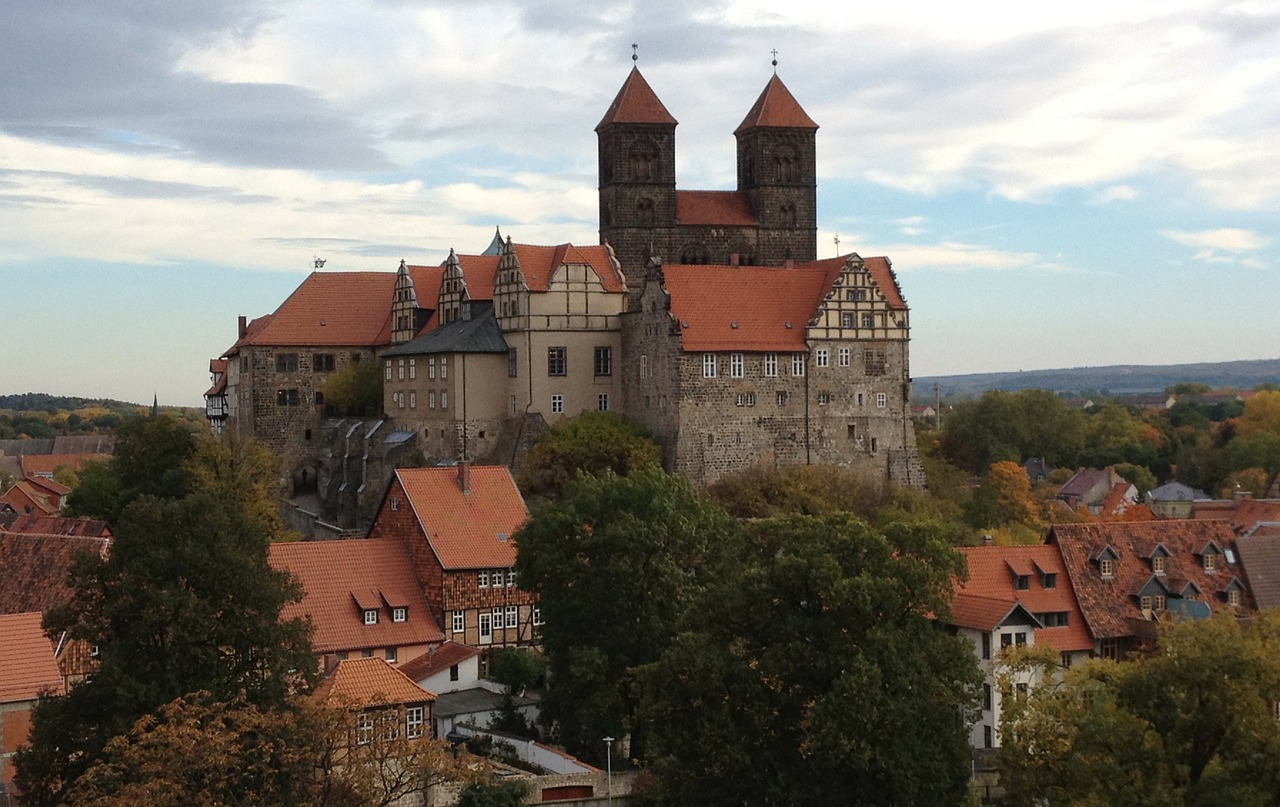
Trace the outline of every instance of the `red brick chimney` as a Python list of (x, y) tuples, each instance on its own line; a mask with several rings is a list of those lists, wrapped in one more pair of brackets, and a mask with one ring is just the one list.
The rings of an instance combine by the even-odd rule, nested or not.
[(740, 264), (740, 255), (737, 253), (732, 253), (729, 257), (729, 263), (731, 267), (738, 267)]
[(240, 315), (238, 318), (238, 338), (244, 338), (247, 333), (247, 319), (245, 315)]
[(469, 461), (463, 460), (458, 463), (458, 481), (460, 488), (465, 495), (471, 493), (471, 469)]

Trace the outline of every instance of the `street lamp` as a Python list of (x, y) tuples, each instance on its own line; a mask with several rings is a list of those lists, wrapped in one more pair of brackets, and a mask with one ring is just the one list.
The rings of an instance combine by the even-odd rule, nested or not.
[(607, 774), (608, 778), (607, 793), (607, 803), (612, 806), (612, 778), (611, 755), (611, 750), (614, 739), (612, 736), (607, 736), (602, 740), (606, 743), (607, 755)]

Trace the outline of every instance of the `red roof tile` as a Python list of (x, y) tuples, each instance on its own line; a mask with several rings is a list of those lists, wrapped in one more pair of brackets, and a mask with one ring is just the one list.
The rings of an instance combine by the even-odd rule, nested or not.
[[(980, 597), (998, 601), (1017, 601), (1033, 614), (1067, 613), (1067, 626), (1039, 628), (1035, 633), (1037, 642), (1045, 642), (1060, 652), (1091, 649), (1093, 645), (1058, 547), (1050, 545), (988, 546), (964, 548), (958, 550), (965, 556), (969, 572), (969, 579), (956, 587), (957, 596)], [(1028, 589), (1018, 590), (1011, 569), (1028, 576)], [(1055, 574), (1055, 587), (1044, 588), (1043, 574)]]
[(39, 611), (13, 614), (0, 615), (0, 681), (0, 704), (32, 700), (43, 692), (59, 694), (63, 693), (63, 683), (55, 658), (52, 644), (41, 628), (42, 615)]
[[(85, 453), (83, 454), (55, 454), (21, 455), (20, 460), (23, 476), (28, 479), (41, 475), (50, 475), (59, 465), (66, 465), (73, 471), (80, 471), (87, 461), (104, 461), (110, 458), (110, 454)], [(59, 486), (66, 493), (69, 489)]]
[(896, 310), (906, 310), (906, 304), (888, 258), (884, 257), (872, 257), (863, 259), (864, 266), (879, 289), (886, 299), (889, 306)]
[(742, 191), (686, 191), (676, 191), (676, 207), (678, 224), (686, 225), (756, 226), (759, 222), (752, 209), (747, 193)]
[(72, 518), (34, 514), (0, 513), (0, 532), (22, 533), (52, 536), (56, 535), (69, 536), (111, 537), (111, 533), (105, 521), (80, 518)]
[[(313, 647), (317, 653), (331, 653), (366, 649), (418, 645), (440, 642), (444, 637), (429, 610), (414, 574), (407, 548), (400, 541), (352, 539), (322, 541), (277, 543), (270, 546), (269, 561), (273, 568), (287, 570), (301, 581), (304, 592), (302, 601), (288, 604), (282, 611), (282, 619), (309, 616), (314, 626)], [(378, 623), (371, 625), (363, 624), (363, 607), (378, 608)], [(393, 622), (391, 609), (402, 603), (407, 605), (406, 622)]]
[(271, 316), (266, 324), (249, 332), (237, 345), (274, 346), (350, 346), (371, 347), (386, 343), (389, 334), (391, 310), (396, 274), (389, 272), (312, 272)]
[(1260, 608), (1280, 607), (1280, 527), (1273, 525), (1265, 525), (1237, 541), (1237, 549), (1243, 569), (1256, 604)]
[(951, 623), (958, 626), (983, 631), (992, 631), (1001, 624), (1019, 604), (1013, 599), (1000, 599), (957, 593), (951, 604)]
[(414, 681), (422, 681), (435, 674), (480, 654), (481, 650), (457, 642), (449, 641), (440, 645), (436, 650), (417, 657), (397, 667), (404, 675)]
[(735, 131), (735, 135), (750, 129), (759, 127), (818, 129), (818, 125), (808, 116), (778, 76), (774, 74), (740, 125)]
[(554, 246), (542, 246), (518, 244), (512, 245), (526, 284), (531, 292), (547, 292), (557, 271), (566, 264), (585, 264), (590, 266), (599, 278), (606, 292), (621, 292), (625, 290), (625, 281), (611, 255), (609, 248), (605, 246), (576, 246), (568, 243)]
[(66, 583), (71, 564), (80, 555), (87, 552), (105, 555), (110, 545), (109, 538), (0, 533), (0, 613), (43, 612), (68, 602), (72, 595)]
[(595, 130), (598, 132), (607, 126), (617, 123), (634, 123), (676, 125), (677, 121), (670, 114), (637, 68), (633, 68)]
[(366, 706), (384, 706), (427, 702), (436, 700), (436, 696), (418, 685), (380, 657), (363, 658), (340, 660), (327, 678), (315, 689), (314, 698), (333, 706), (361, 705)]
[(457, 255), (468, 297), (471, 301), (484, 301), (493, 299), (493, 293), (500, 256), (476, 255)]
[(435, 468), (397, 469), (395, 473), (403, 488), (420, 526), (445, 570), (514, 566), (516, 550), (511, 537), (527, 520), (528, 511), (508, 469), (502, 466), (472, 466), (470, 470), (470, 492), (463, 493), (458, 482), (459, 469), (455, 467)]
[(1257, 499), (1247, 498), (1240, 501), (1231, 515), (1229, 520), (1234, 532), (1241, 534), (1260, 522), (1280, 522), (1280, 500), (1270, 499)]

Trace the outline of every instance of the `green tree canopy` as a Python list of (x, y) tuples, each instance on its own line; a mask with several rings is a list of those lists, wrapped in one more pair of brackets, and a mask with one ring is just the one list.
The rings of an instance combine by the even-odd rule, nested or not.
[(1016, 392), (993, 391), (985, 393), (979, 399), (958, 404), (945, 420), (941, 448), (948, 460), (974, 474), (980, 473), (993, 463), (1005, 460), (1020, 463), (1030, 457), (1043, 457), (1052, 466), (1075, 466), (1084, 444), (1085, 416), (1048, 391), (1029, 389)]
[(131, 415), (118, 428), (113, 456), (106, 461), (87, 463), (80, 477), (80, 485), (68, 495), (67, 510), (72, 515), (99, 518), (114, 524), (131, 501), (143, 495), (172, 499), (180, 498), (191, 491), (192, 482), (187, 462), (195, 453), (200, 434), (194, 424), (170, 415), (157, 416)]
[(331, 374), (323, 389), (324, 400), (327, 405), (347, 414), (356, 415), (370, 414), (382, 411), (384, 391), (383, 387), (384, 375), (380, 361), (365, 360), (351, 363), (342, 370)]
[(603, 763), (602, 737), (631, 735), (632, 757), (643, 758), (646, 731), (638, 718), (639, 693), (635, 680), (636, 669), (657, 659), (672, 639), (678, 623), (705, 582), (711, 563), (736, 528), (731, 518), (693, 489), (687, 480), (650, 468), (623, 477), (608, 471), (599, 476), (580, 476), (566, 487), (559, 502), (536, 505), (528, 523), (514, 537), (518, 550), (517, 566), (522, 586), (538, 595), (545, 620), (543, 644), (553, 682), (542, 702), (543, 715), (558, 726), (560, 740), (572, 753)]
[(661, 467), (662, 450), (641, 427), (613, 412), (584, 412), (576, 417), (565, 420), (535, 442), (517, 475), (518, 486), (526, 496), (556, 497), (578, 472), (595, 475), (610, 471), (623, 477), (636, 470)]
[(882, 480), (874, 480), (848, 469), (832, 466), (816, 466), (796, 465), (777, 467), (754, 465), (722, 477), (707, 489), (710, 497), (737, 518), (756, 518), (789, 513), (815, 515), (837, 512), (851, 512), (868, 518), (890, 500)]
[(745, 524), (745, 539), (686, 619), (683, 632), (642, 677), (648, 719), (664, 728), (652, 737), (658, 801), (663, 804), (844, 805), (960, 804), (967, 792), (970, 754), (963, 716), (975, 706), (980, 678), (969, 642), (936, 629), (931, 615), (947, 613), (953, 575), (963, 572), (963, 561), (944, 538), (944, 531), (926, 524), (893, 525), (882, 533), (848, 514), (819, 517), (784, 517)]

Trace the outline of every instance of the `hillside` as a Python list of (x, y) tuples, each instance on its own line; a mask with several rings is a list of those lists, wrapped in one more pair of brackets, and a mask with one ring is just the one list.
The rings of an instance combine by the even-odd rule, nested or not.
[(1216, 389), (1224, 388), (1248, 390), (1259, 384), (1280, 382), (1280, 359), (1170, 365), (1123, 365), (945, 376), (920, 377), (913, 380), (914, 397), (918, 403), (932, 399), (935, 383), (944, 397), (975, 397), (990, 389), (1012, 391), (1031, 388), (1045, 389), (1058, 393), (1099, 393), (1126, 394), (1157, 393), (1172, 385), (1180, 383), (1202, 383)]

